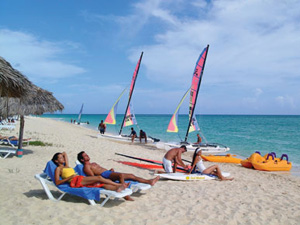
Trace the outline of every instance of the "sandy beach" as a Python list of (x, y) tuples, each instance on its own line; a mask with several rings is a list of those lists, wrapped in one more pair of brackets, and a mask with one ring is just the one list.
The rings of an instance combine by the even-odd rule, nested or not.
[[(85, 151), (90, 155), (92, 161), (98, 162), (102, 166), (109, 169), (113, 168), (117, 171), (131, 173), (148, 179), (154, 177), (152, 171), (136, 168), (118, 163), (117, 160), (139, 162), (115, 155), (116, 152), (124, 154), (157, 160), (161, 160), (166, 151), (137, 144), (125, 144), (103, 139), (97, 137), (97, 132), (74, 124), (44, 118), (26, 117), (24, 138), (29, 138), (53, 145), (43, 147), (37, 146), (24, 146), (24, 154), (21, 159), (15, 156), (0, 160), (0, 207), (1, 217), (0, 224), (299, 224), (300, 218), (300, 178), (292, 176), (288, 173), (269, 173), (244, 168), (239, 165), (219, 164), (222, 170), (230, 173), (235, 179), (231, 181), (220, 181), (216, 180), (204, 181), (179, 181), (159, 180), (153, 188), (138, 194), (133, 194), (133, 202), (121, 199), (108, 201), (104, 207), (89, 205), (87, 200), (77, 197), (67, 195), (59, 202), (54, 202), (48, 199), (40, 183), (34, 178), (35, 174), (42, 172), (46, 164), (56, 152), (67, 152), (71, 166), (75, 166), (76, 157), (78, 152)], [(1, 131), (1, 135), (18, 135), (18, 124), (14, 131)], [(191, 160), (191, 153), (184, 153), (183, 159)], [(207, 166), (213, 163), (203, 162)]]

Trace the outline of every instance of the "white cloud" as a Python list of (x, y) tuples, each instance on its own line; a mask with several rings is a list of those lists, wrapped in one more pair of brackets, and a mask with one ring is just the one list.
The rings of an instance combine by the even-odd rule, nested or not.
[(34, 80), (50, 79), (50, 80), (74, 76), (84, 73), (85, 69), (59, 59), (62, 54), (67, 54), (67, 48), (78, 48), (78, 44), (70, 42), (58, 43), (51, 42), (42, 40), (32, 34), (19, 31), (14, 31), (6, 29), (2, 29), (0, 32), (0, 41), (1, 43), (0, 48), (1, 56), (11, 63), (13, 67)]
[[(147, 10), (147, 20), (143, 21), (145, 25), (155, 18), (160, 18), (162, 22), (169, 22), (169, 27), (158, 32), (155, 37), (156, 43), (138, 47), (145, 50), (147, 57), (143, 62), (148, 71), (148, 77), (158, 81), (184, 83), (186, 78), (183, 74), (191, 74), (198, 56), (206, 44), (210, 44), (206, 70), (210, 72), (210, 76), (206, 78), (207, 84), (225, 83), (246, 86), (256, 86), (260, 83), (262, 87), (282, 84), (283, 77), (297, 77), (300, 52), (296, 50), (300, 45), (300, 31), (299, 27), (300, 3), (293, 1), (286, 2), (262, 1), (215, 1), (211, 2), (207, 12), (194, 16), (176, 17), (177, 10), (172, 12), (172, 2), (157, 1), (149, 6), (150, 2), (139, 3), (139, 9)], [(199, 1), (200, 7), (204, 7), (203, 1)], [(158, 17), (155, 12), (164, 12)]]
[(288, 107), (293, 109), (296, 108), (296, 105), (295, 105), (293, 97), (289, 96), (278, 96), (277, 95), (276, 100), (282, 108), (283, 107)]
[(254, 91), (254, 93), (255, 97), (259, 97), (263, 92), (262, 89), (258, 88), (257, 87)]

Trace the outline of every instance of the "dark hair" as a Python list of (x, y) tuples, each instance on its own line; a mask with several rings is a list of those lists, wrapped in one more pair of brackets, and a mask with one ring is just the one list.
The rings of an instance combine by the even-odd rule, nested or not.
[(83, 157), (82, 155), (84, 155), (82, 154), (86, 152), (82, 151), (79, 153), (78, 152), (77, 158), (80, 163), (82, 163)]
[(58, 155), (63, 153), (58, 152), (57, 154), (56, 152), (52, 158), (52, 160), (55, 164), (56, 165), (58, 166), (57, 162), (54, 161), (58, 159)]
[(199, 148), (196, 148), (193, 155), (191, 166), (193, 166), (195, 160), (197, 155), (197, 152)]
[(179, 148), (184, 148), (187, 152), (187, 149), (185, 145), (183, 145)]

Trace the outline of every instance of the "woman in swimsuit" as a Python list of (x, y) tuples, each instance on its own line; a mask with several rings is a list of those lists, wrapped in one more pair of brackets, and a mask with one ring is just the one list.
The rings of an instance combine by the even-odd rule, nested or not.
[(189, 174), (197, 172), (199, 172), (203, 174), (211, 174), (216, 176), (221, 180), (232, 180), (235, 178), (227, 178), (223, 176), (220, 169), (218, 165), (213, 165), (207, 168), (204, 166), (202, 158), (201, 159), (202, 152), (203, 151), (198, 148), (197, 148), (194, 153), (190, 171)]
[[(102, 187), (108, 190), (112, 190), (118, 192), (122, 191), (123, 190), (128, 187), (130, 183), (124, 184), (119, 184), (112, 181), (108, 179), (106, 179), (100, 176), (89, 176), (91, 177), (80, 176), (75, 173), (74, 169), (69, 167), (69, 164), (67, 155), (64, 151), (63, 153), (57, 153), (53, 156), (52, 161), (58, 166), (55, 170), (55, 184), (58, 185), (68, 182), (69, 182), (71, 187)], [(61, 176), (62, 180), (59, 180)]]

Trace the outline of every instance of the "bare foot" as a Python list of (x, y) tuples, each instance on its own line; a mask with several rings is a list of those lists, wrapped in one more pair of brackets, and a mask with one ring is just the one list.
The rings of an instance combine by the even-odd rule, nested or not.
[(124, 183), (121, 185), (125, 188), (128, 188), (130, 186), (131, 182), (127, 182), (129, 183)]
[(118, 187), (116, 191), (116, 192), (120, 192), (126, 188), (122, 185)]
[(154, 185), (160, 178), (160, 176), (157, 176), (157, 177), (151, 180), (150, 185), (153, 186), (154, 186)]
[(130, 196), (126, 196), (123, 198), (127, 201), (133, 201), (135, 200), (130, 197)]

